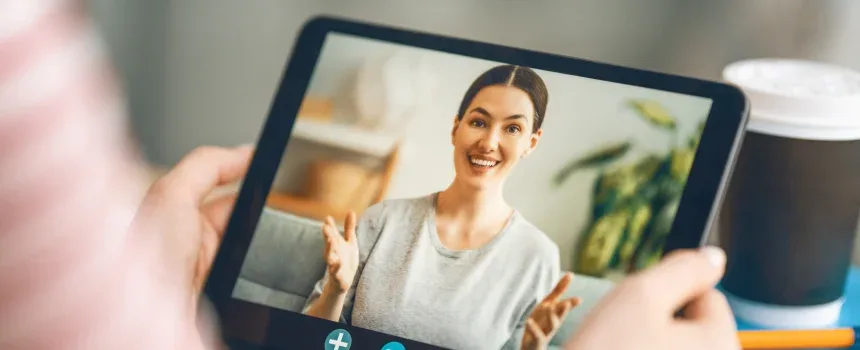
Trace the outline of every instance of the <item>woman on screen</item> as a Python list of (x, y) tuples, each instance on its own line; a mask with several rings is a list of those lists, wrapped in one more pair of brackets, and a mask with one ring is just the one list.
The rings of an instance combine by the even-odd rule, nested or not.
[(535, 150), (543, 132), (541, 128), (548, 100), (548, 91), (543, 81), (532, 69), (504, 64), (493, 68), (478, 77), (467, 90), (454, 121), (450, 137), (454, 148), (455, 178), (445, 190), (416, 198), (386, 200), (372, 206), (357, 220), (352, 212), (345, 220), (345, 235), (340, 235), (332, 218), (327, 219), (323, 229), (326, 242), (324, 256), (328, 266), (327, 273), (316, 285), (304, 309), (306, 314), (449, 348), (469, 349), (532, 348), (545, 343), (578, 300), (560, 298), (572, 276), (560, 278), (559, 249), (544, 233), (530, 223), (502, 197), (505, 181), (520, 160)]

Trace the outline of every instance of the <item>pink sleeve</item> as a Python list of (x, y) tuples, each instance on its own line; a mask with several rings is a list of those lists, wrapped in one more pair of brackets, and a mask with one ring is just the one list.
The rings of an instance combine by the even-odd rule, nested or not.
[(119, 88), (94, 27), (79, 7), (84, 2), (56, 0), (0, 0), (0, 349), (202, 349), (189, 318), (188, 302), (163, 285), (155, 272), (153, 243), (143, 240), (143, 233), (130, 234), (128, 227), (144, 190), (143, 171), (127, 133), (126, 118)]

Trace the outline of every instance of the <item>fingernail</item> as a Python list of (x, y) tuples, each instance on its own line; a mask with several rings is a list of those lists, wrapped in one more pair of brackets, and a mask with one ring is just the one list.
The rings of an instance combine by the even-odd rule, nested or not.
[(710, 263), (716, 267), (723, 267), (726, 262), (726, 255), (723, 249), (719, 247), (715, 246), (707, 246), (702, 248), (702, 251), (706, 256)]

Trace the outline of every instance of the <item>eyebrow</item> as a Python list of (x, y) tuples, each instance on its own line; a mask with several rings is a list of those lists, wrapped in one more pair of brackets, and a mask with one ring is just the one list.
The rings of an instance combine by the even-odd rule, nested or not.
[[(476, 112), (483, 115), (487, 117), (491, 117), (491, 114), (486, 110), (481, 107), (475, 107), (469, 112)], [(523, 119), (527, 118), (523, 115), (521, 114), (517, 114), (506, 117), (505, 120), (521, 119)]]

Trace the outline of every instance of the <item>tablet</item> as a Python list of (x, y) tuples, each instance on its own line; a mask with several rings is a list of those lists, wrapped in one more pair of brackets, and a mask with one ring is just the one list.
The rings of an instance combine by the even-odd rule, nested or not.
[(274, 98), (205, 290), (218, 313), (224, 335), (235, 349), (518, 349), (525, 323), (536, 304), (551, 294), (567, 271), (576, 275), (554, 298), (580, 297), (583, 303), (568, 314), (549, 346), (559, 346), (571, 335), (589, 308), (618, 280), (657, 261), (668, 251), (702, 245), (713, 221), (747, 120), (747, 103), (743, 93), (732, 85), (622, 67), (562, 56), (329, 17), (311, 19), (301, 31)]

